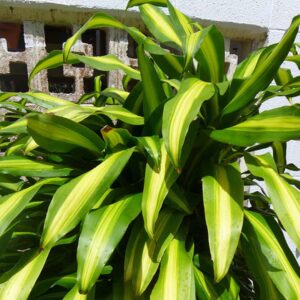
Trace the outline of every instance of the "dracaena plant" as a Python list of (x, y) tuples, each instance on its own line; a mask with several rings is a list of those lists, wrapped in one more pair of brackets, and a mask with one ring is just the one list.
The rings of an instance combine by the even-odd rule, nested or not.
[[(1, 123), (0, 197), (0, 299), (151, 299), (155, 300), (220, 299), (298, 299), (300, 290), (299, 267), (284, 238), (284, 231), (300, 250), (300, 183), (289, 174), (298, 167), (286, 163), (286, 142), (300, 138), (300, 106), (293, 103), (293, 97), (300, 95), (300, 79), (281, 66), (285, 60), (299, 64), (298, 45), (294, 43), (300, 21), (296, 16), (280, 42), (253, 52), (237, 66), (231, 79), (225, 74), (224, 38), (215, 26), (203, 27), (180, 12), (167, 0), (153, 1), (131, 0), (127, 7), (138, 6), (142, 19), (150, 35), (146, 36), (136, 28), (130, 27), (103, 13), (96, 14), (72, 37), (65, 43), (63, 51), (53, 51), (36, 65), (29, 78), (29, 83), (38, 72), (63, 65), (81, 63), (102, 71), (120, 70), (124, 72), (123, 89), (112, 87), (101, 89), (101, 78), (96, 76), (94, 92), (84, 95), (75, 103), (33, 90), (26, 93), (1, 93), (0, 104), (10, 112)], [(87, 29), (110, 27), (126, 31), (137, 43), (138, 69), (131, 68), (114, 55), (95, 57), (72, 53), (72, 47)], [(275, 97), (281, 97), (284, 106), (261, 113), (260, 106), (266, 101), (272, 102)]]

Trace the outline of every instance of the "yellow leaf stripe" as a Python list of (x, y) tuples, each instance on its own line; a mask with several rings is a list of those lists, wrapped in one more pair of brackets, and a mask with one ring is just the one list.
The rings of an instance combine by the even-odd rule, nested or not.
[[(300, 248), (300, 224), (299, 220), (300, 212), (300, 192), (295, 188), (287, 183), (274, 169), (270, 167), (267, 161), (261, 157), (257, 156), (252, 156), (252, 158), (256, 160), (258, 165), (260, 166), (260, 173), (255, 175), (264, 178), (267, 188), (268, 192), (269, 192), (274, 209), (287, 232), (292, 239), (294, 241), (298, 248)], [(251, 166), (250, 169), (251, 172)]]
[[(165, 39), (161, 42), (171, 41), (181, 47), (182, 43), (179, 37), (174, 29), (174, 27), (168, 18), (168, 16), (166, 15), (158, 8), (149, 4), (144, 4), (140, 6), (140, 11), (142, 15), (142, 18), (146, 18), (151, 22), (153, 22), (153, 24), (159, 24), (159, 34), (163, 35)], [(155, 35), (153, 31), (152, 33)]]
[(163, 135), (165, 144), (171, 159), (176, 168), (180, 169), (181, 165), (181, 157), (182, 147), (184, 143), (185, 137), (188, 131), (190, 124), (196, 116), (203, 102), (211, 98), (215, 91), (212, 85), (210, 84), (194, 78), (190, 78), (183, 82), (177, 95), (166, 103), (163, 116)]
[[(53, 198), (49, 207), (45, 222), (44, 229), (41, 240), (41, 244), (44, 249), (48, 244), (52, 245), (61, 237), (77, 225), (80, 220), (78, 216), (82, 215), (89, 210), (109, 187), (113, 179), (121, 170), (132, 154), (134, 149), (130, 149), (115, 153), (108, 158), (97, 167), (86, 173), (74, 179), (57, 190)], [(115, 171), (113, 175), (112, 170), (116, 170)]]
[(50, 251), (50, 248), (43, 250), (40, 254), (37, 253), (31, 258), (27, 264), (26, 264), (7, 281), (0, 285), (0, 300), (16, 299), (21, 300), (26, 300), (28, 297), (34, 284), (43, 268), (43, 267), (48, 256)]
[(204, 201), (205, 217), (209, 235), (209, 245), (214, 267), (215, 281), (219, 282), (227, 273), (238, 244), (240, 234), (243, 222), (243, 213), (242, 209), (243, 197), (243, 186), (240, 174), (237, 168), (229, 165), (227, 167), (215, 165), (208, 167), (213, 170), (213, 175), (205, 176), (203, 178), (203, 189)]
[[(90, 225), (88, 222), (95, 219), (94, 217), (99, 217), (99, 221), (96, 225), (96, 228), (92, 228), (93, 232), (90, 240), (88, 243), (88, 247), (85, 247), (86, 243), (84, 234), (86, 234), (85, 227), (85, 223), (83, 228), (82, 235), (79, 240), (79, 251), (78, 255), (84, 256), (84, 260), (79, 260), (78, 269), (78, 283), (80, 291), (87, 292), (92, 288), (101, 272), (106, 262), (109, 258), (115, 247), (114, 243), (116, 239), (120, 238), (123, 236), (118, 234), (112, 242), (111, 240), (115, 230), (124, 233), (132, 219), (136, 217), (140, 210), (140, 206), (141, 194), (131, 196), (127, 196), (119, 201), (100, 210), (90, 215), (92, 219), (86, 218), (88, 229), (90, 229)], [(134, 210), (133, 205), (137, 204), (137, 209)], [(132, 211), (126, 212), (127, 207)], [(123, 216), (122, 220), (119, 219)], [(119, 228), (118, 225), (123, 227)]]
[(151, 239), (154, 235), (155, 225), (158, 215), (168, 191), (178, 176), (168, 157), (164, 144), (162, 142), (161, 149), (161, 155), (160, 172), (155, 172), (147, 163), (146, 169), (142, 203), (142, 210), (144, 221), (145, 229)]
[(300, 290), (300, 280), (298, 276), (291, 265), (286, 257), (284, 252), (275, 236), (265, 227), (265, 225), (249, 212), (244, 211), (247, 218), (255, 229), (262, 237), (265, 241), (275, 253), (276, 256), (278, 260), (278, 262), (282, 268), (287, 274), (287, 279), (293, 288), (296, 292)]
[(57, 182), (62, 182), (62, 179), (51, 178), (49, 179), (42, 180), (35, 184), (27, 188), (15, 193), (0, 197), (0, 236), (3, 234), (9, 225), (19, 213), (21, 213), (27, 204), (34, 196), (41, 187), (46, 184), (54, 184)]

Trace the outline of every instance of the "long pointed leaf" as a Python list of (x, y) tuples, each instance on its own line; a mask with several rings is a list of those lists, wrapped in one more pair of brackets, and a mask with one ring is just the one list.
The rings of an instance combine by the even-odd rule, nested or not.
[(89, 150), (96, 154), (100, 154), (104, 148), (104, 142), (99, 136), (88, 128), (71, 120), (58, 116), (46, 114), (37, 114), (32, 116), (28, 117), (28, 130), (36, 143), (46, 149), (53, 152), (68, 152), (76, 147), (81, 147)]
[(224, 129), (211, 131), (209, 134), (211, 138), (229, 144), (241, 146), (249, 146), (258, 143), (265, 143), (277, 141), (285, 141), (293, 139), (298, 139), (300, 135), (300, 105), (297, 104), (292, 106), (282, 107), (266, 111), (234, 126)]
[(20, 176), (25, 176), (48, 177), (53, 177), (66, 176), (70, 175), (73, 169), (61, 165), (51, 164), (46, 162), (34, 160), (25, 157), (19, 156), (4, 156), (0, 158), (0, 173), (13, 175)]
[(127, 244), (125, 256), (124, 271), (124, 278), (125, 288), (130, 289), (132, 286), (133, 292), (137, 295), (141, 295), (146, 289), (150, 283), (154, 276), (158, 268), (159, 264), (153, 260), (150, 255), (149, 250), (147, 243), (148, 238), (146, 233), (140, 222), (136, 222), (134, 226), (130, 235), (129, 240)]
[(150, 298), (152, 300), (167, 300), (171, 299), (178, 300), (184, 299), (189, 300), (196, 299), (195, 292), (194, 272), (193, 267), (192, 260), (190, 256), (185, 249), (183, 242), (176, 238), (172, 240), (172, 241), (164, 254), (160, 268), (160, 272), (158, 280), (155, 285)]
[(248, 168), (253, 175), (264, 179), (273, 206), (275, 211), (287, 232), (296, 245), (300, 250), (300, 225), (299, 221), (300, 211), (300, 191), (286, 182), (284, 178), (281, 177), (273, 167), (275, 164), (270, 154), (266, 154), (261, 156), (250, 156), (249, 154), (245, 157)]
[(153, 65), (150, 60), (146, 55), (142, 46), (138, 46), (137, 51), (139, 67), (140, 67), (142, 79), (144, 94), (144, 110), (145, 118), (148, 119), (151, 114), (157, 107), (161, 103), (165, 100), (166, 96), (163, 90), (161, 81), (160, 80)]
[[(300, 287), (299, 267), (291, 253), (287, 256), (289, 251), (288, 247), (282, 248), (284, 244), (281, 237), (281, 242), (279, 242), (279, 238), (282, 234), (276, 224), (275, 220), (269, 220), (260, 215), (259, 213), (249, 212), (245, 212), (248, 222), (246, 222), (245, 232), (248, 239), (252, 238), (256, 239), (256, 246), (259, 250), (262, 256), (264, 261), (266, 261), (265, 267), (272, 280), (278, 289), (286, 299), (294, 300), (298, 299)], [(273, 231), (276, 228), (277, 226), (277, 230)]]
[(149, 237), (153, 238), (154, 234), (155, 226), (156, 221), (164, 200), (169, 190), (175, 181), (178, 176), (175, 170), (168, 157), (164, 144), (162, 142), (161, 149), (161, 161), (160, 165), (159, 172), (154, 171), (148, 163), (146, 169), (142, 203), (142, 210), (144, 221), (144, 225)]
[(48, 179), (42, 180), (31, 186), (18, 192), (1, 197), (0, 198), (0, 236), (3, 234), (13, 220), (24, 210), (26, 206), (36, 194), (41, 187), (46, 184), (61, 184), (64, 180), (57, 178), (50, 178)]
[(223, 166), (215, 165), (209, 168), (211, 170), (211, 174), (203, 177), (203, 194), (205, 214), (206, 223), (208, 228), (209, 240), (209, 245), (212, 258), (214, 265), (215, 280), (218, 282), (226, 275), (230, 266), (238, 244), (243, 222), (243, 184), (238, 167), (234, 165)]
[(44, 229), (41, 240), (41, 247), (44, 248), (48, 245), (53, 245), (63, 236), (75, 227), (120, 174), (132, 154), (134, 149), (129, 149), (113, 154), (98, 166), (86, 173), (72, 180), (58, 189), (54, 195), (49, 207), (44, 225)]
[(102, 208), (91, 213), (87, 216), (84, 222), (82, 231), (80, 236), (77, 254), (78, 262), (78, 280), (79, 288), (82, 293), (87, 293), (93, 286), (101, 273), (104, 266), (105, 265), (121, 239), (130, 223), (137, 217), (141, 210), (141, 194), (135, 194), (137, 195), (126, 196), (119, 201), (115, 203)]
[(202, 103), (212, 97), (215, 91), (213, 85), (194, 78), (190, 78), (183, 81), (177, 95), (165, 104), (163, 116), (163, 136), (166, 147), (172, 161), (176, 168), (181, 169), (181, 154), (184, 141), (190, 125), (199, 112)]
[(18, 271), (14, 274), (6, 281), (0, 285), (0, 300), (16, 299), (21, 300), (26, 300), (28, 297), (41, 271), (50, 252), (50, 248), (46, 248), (40, 253), (36, 253), (30, 257), (27, 263)]
[(290, 27), (280, 42), (273, 49), (269, 56), (258, 65), (255, 71), (252, 76), (245, 80), (234, 96), (224, 109), (223, 112), (223, 116), (228, 115), (235, 112), (240, 109), (244, 107), (255, 98), (256, 94), (267, 86), (268, 86), (275, 76), (280, 66), (285, 59), (291, 48), (293, 44), (298, 31), (298, 29), (300, 22), (300, 16), (296, 16), (293, 20)]

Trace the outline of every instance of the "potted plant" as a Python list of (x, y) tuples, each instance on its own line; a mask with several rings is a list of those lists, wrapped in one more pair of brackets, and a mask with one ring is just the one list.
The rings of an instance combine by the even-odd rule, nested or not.
[[(300, 249), (300, 199), (299, 182), (288, 173), (297, 166), (286, 164), (286, 141), (300, 139), (300, 105), (293, 104), (262, 112), (259, 107), (266, 101), (279, 96), (290, 99), (300, 94), (299, 77), (293, 77), (288, 69), (280, 68), (285, 59), (299, 64), (298, 48), (294, 43), (300, 22), (300, 17), (295, 17), (280, 43), (254, 51), (237, 66), (232, 79), (228, 79), (224, 70), (224, 38), (215, 26), (203, 27), (180, 12), (167, 0), (154, 1), (130, 0), (127, 7), (138, 6), (144, 23), (151, 35), (147, 36), (134, 27), (130, 27), (103, 13), (95, 14), (65, 45), (63, 51), (53, 51), (36, 65), (30, 76), (30, 80), (42, 70), (79, 62), (101, 71), (120, 70), (124, 72), (124, 89), (111, 88), (101, 89), (101, 77), (95, 78), (95, 92), (84, 95), (75, 103), (36, 91), (24, 93), (1, 93), (0, 104), (11, 112), (10, 118), (2, 121), (0, 130), (2, 155), (0, 159), (0, 216), (1, 268), (0, 299), (240, 299), (297, 299), (300, 291), (299, 267), (285, 241), (282, 231), (286, 232)], [(94, 57), (72, 53), (72, 46), (87, 29), (111, 27), (126, 31), (137, 43), (138, 69), (132, 68), (113, 55)], [(42, 112), (31, 110), (29, 104), (37, 105)], [(256, 155), (255, 150), (264, 150), (264, 154)], [(167, 6), (167, 14), (159, 6)], [(240, 166), (243, 160), (246, 164), (242, 171)], [(20, 101), (12, 101), (16, 95)], [(264, 182), (265, 190), (259, 187)]]

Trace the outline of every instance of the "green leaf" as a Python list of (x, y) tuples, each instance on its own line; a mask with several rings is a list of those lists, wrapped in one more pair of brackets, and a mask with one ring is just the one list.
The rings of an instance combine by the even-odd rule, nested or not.
[(132, 230), (127, 244), (125, 256), (124, 269), (124, 278), (125, 288), (129, 290), (132, 286), (133, 292), (137, 295), (141, 295), (146, 289), (150, 283), (154, 276), (158, 268), (159, 264), (152, 259), (149, 252), (149, 248), (147, 242), (148, 238), (146, 233), (141, 223), (142, 222), (136, 222)]
[(241, 245), (244, 257), (245, 257), (247, 264), (259, 287), (258, 295), (260, 300), (271, 299), (280, 299), (280, 300), (284, 299), (272, 281), (268, 273), (268, 263), (261, 251), (260, 246), (257, 242), (255, 237), (250, 234), (249, 236), (241, 235)]
[(14, 219), (25, 209), (27, 205), (36, 194), (41, 187), (46, 184), (58, 184), (62, 183), (65, 179), (53, 178), (42, 180), (31, 186), (18, 192), (0, 197), (0, 236), (4, 234), (6, 230)]
[(70, 175), (73, 169), (66, 167), (62, 165), (55, 164), (51, 164), (42, 160), (34, 160), (21, 156), (16, 156), (13, 155), (9, 156), (4, 156), (0, 157), (0, 173), (13, 175), (18, 176), (23, 176), (46, 177), (53, 177), (66, 176)]
[(100, 154), (104, 148), (104, 143), (99, 136), (88, 128), (71, 120), (62, 117), (49, 114), (36, 114), (28, 117), (28, 124), (27, 124), (29, 133), (37, 144), (51, 152), (61, 152), (63, 153), (68, 152), (77, 147), (81, 147), (87, 149), (93, 153)]
[(44, 228), (41, 240), (41, 247), (44, 248), (48, 245), (53, 245), (63, 236), (75, 227), (120, 174), (132, 154), (134, 149), (127, 149), (113, 154), (101, 163), (101, 164), (90, 171), (72, 180), (58, 189), (54, 195), (47, 212)]
[(160, 213), (156, 223), (155, 231), (153, 239), (149, 239), (147, 243), (148, 244), (149, 254), (155, 262), (160, 262), (163, 255), (166, 249), (175, 236), (183, 219), (184, 215), (181, 213), (174, 211), (170, 209), (163, 209)]
[(264, 267), (278, 289), (286, 299), (294, 300), (298, 299), (300, 287), (299, 267), (293, 256), (287, 246), (283, 249), (284, 243), (284, 238), (282, 237), (282, 233), (275, 220), (264, 217), (257, 213), (247, 211), (245, 214), (248, 221), (244, 223), (246, 224), (244, 231), (248, 239), (255, 241), (255, 246), (264, 263)]
[(169, 190), (175, 181), (177, 179), (178, 175), (175, 170), (168, 157), (164, 144), (162, 142), (161, 147), (161, 161), (160, 165), (159, 172), (154, 171), (148, 163), (146, 168), (144, 184), (142, 204), (142, 210), (144, 222), (145, 229), (150, 238), (154, 237), (155, 224), (158, 217), (159, 212), (163, 204), (163, 202)]
[(78, 263), (78, 282), (79, 288), (82, 293), (87, 293), (95, 284), (105, 265), (121, 239), (125, 233), (129, 225), (137, 216), (141, 210), (141, 194), (135, 194), (137, 195), (126, 196), (117, 202), (92, 212), (87, 216), (84, 222), (82, 231), (79, 240), (77, 255)]
[(210, 252), (214, 265), (215, 282), (219, 282), (227, 274), (237, 247), (243, 223), (243, 184), (239, 168), (235, 165), (222, 166), (220, 165), (214, 165), (209, 167), (209, 174), (203, 177), (203, 194), (205, 214), (205, 218), (208, 230)]
[(120, 29), (124, 29), (125, 26), (121, 23), (115, 19), (103, 13), (97, 13), (90, 18), (71, 38), (69, 38), (65, 44), (63, 52), (64, 52), (64, 61), (67, 61), (71, 48), (84, 32), (89, 29), (99, 29), (102, 27), (110, 27)]
[(253, 74), (258, 64), (262, 58), (263, 57), (270, 52), (271, 49), (272, 48), (269, 47), (265, 48), (259, 49), (253, 52), (237, 66), (233, 76), (234, 79), (243, 79), (247, 78)]
[(16, 299), (21, 300), (26, 300), (28, 297), (35, 283), (41, 272), (50, 251), (50, 248), (46, 248), (40, 253), (36, 252), (31, 255), (28, 260), (21, 268), (16, 270), (8, 280), (0, 284), (0, 300)]
[[(81, 62), (95, 69), (103, 71), (109, 71), (121, 69), (123, 71), (128, 75), (134, 79), (139, 80), (141, 79), (139, 71), (136, 70), (130, 67), (125, 64), (115, 56), (111, 54), (106, 55), (97, 57), (89, 56), (85, 56), (73, 53), (69, 53), (67, 63), (72, 64), (76, 64)], [(41, 71), (47, 69), (52, 69), (61, 66), (65, 63), (63, 59), (63, 52), (59, 50), (54, 50), (46, 56), (46, 57), (39, 61), (31, 72), (29, 78), (29, 83), (33, 78), (33, 77)]]
[(286, 149), (287, 143), (278, 142), (274, 142), (272, 145), (274, 159), (276, 163), (278, 171), (278, 173), (284, 173), (285, 167), (287, 165), (286, 156)]
[(144, 4), (139, 7), (142, 19), (146, 26), (156, 39), (163, 43), (171, 43), (177, 46), (182, 47), (182, 42), (171, 21), (169, 16), (166, 15), (161, 9), (150, 4)]
[(169, 155), (175, 167), (180, 170), (181, 166), (181, 154), (183, 145), (190, 125), (199, 112), (201, 106), (203, 102), (211, 98), (215, 92), (213, 85), (194, 78), (190, 78), (183, 81), (176, 96), (170, 100), (165, 104), (163, 116), (163, 126), (162, 131), (165, 144)]
[(248, 119), (245, 121), (231, 127), (219, 130), (214, 130), (209, 133), (210, 137), (218, 141), (229, 144), (240, 146), (249, 146), (258, 143), (266, 143), (280, 141), (285, 141), (293, 139), (298, 139), (300, 135), (300, 104), (296, 104), (291, 106), (282, 107), (266, 111)]
[(184, 242), (176, 238), (174, 238), (169, 245), (162, 259), (160, 269), (160, 273), (157, 281), (152, 291), (150, 299), (153, 300), (167, 300), (172, 299), (176, 300), (185, 299), (189, 300), (196, 299), (195, 294), (195, 286), (193, 265), (192, 260), (190, 256), (185, 249)]
[(84, 110), (88, 112), (88, 111), (96, 113), (105, 115), (111, 119), (114, 120), (120, 120), (128, 124), (135, 125), (143, 125), (144, 123), (144, 118), (135, 114), (124, 108), (120, 106), (116, 105), (107, 105), (109, 106), (99, 107), (84, 107)]
[(174, 184), (170, 190), (169, 190), (166, 201), (172, 207), (173, 207), (181, 212), (182, 212), (189, 215), (193, 213), (193, 208), (194, 204), (191, 198), (191, 197), (186, 196), (184, 192), (184, 189), (175, 184)]
[(120, 145), (124, 145), (126, 146), (129, 142), (133, 140), (133, 138), (129, 132), (128, 130), (121, 128), (114, 128), (107, 125), (101, 129), (101, 133), (106, 145), (109, 149), (113, 149), (115, 147)]
[(208, 300), (217, 300), (219, 299), (217, 291), (215, 291), (214, 286), (214, 284), (210, 282), (198, 268), (194, 267), (195, 283), (196, 289), (196, 293), (199, 299)]
[(266, 88), (274, 78), (280, 66), (285, 59), (291, 48), (293, 44), (298, 31), (298, 29), (300, 22), (300, 16), (296, 16), (292, 21), (291, 25), (282, 39), (272, 50), (270, 54), (263, 60), (261, 60), (259, 64), (256, 68), (254, 73), (250, 77), (245, 80), (237, 91), (234, 96), (226, 106), (223, 111), (223, 116), (225, 116), (233, 113), (244, 107), (251, 102), (252, 102), (258, 92)]
[(144, 93), (144, 110), (145, 118), (148, 119), (151, 114), (158, 106), (161, 103), (167, 98), (163, 90), (161, 81), (160, 80), (153, 65), (150, 60), (144, 52), (144, 48), (142, 46), (138, 46), (137, 50), (138, 60), (139, 66), (141, 71), (142, 81)]
[(138, 6), (144, 4), (150, 4), (160, 6), (167, 6), (167, 0), (131, 0), (129, 1), (128, 2), (127, 7), (126, 9), (136, 6)]
[(169, 0), (167, 2), (167, 6), (170, 14), (170, 18), (174, 26), (174, 28), (177, 33), (180, 37), (184, 45), (186, 38), (186, 37), (193, 33), (193, 29), (192, 25), (193, 21), (188, 17), (185, 15), (180, 11), (173, 6)]
[(20, 118), (20, 119), (6, 126), (1, 128), (0, 130), (0, 134), (7, 133), (13, 133), (17, 134), (22, 133), (27, 133), (27, 119), (25, 118)]
[(161, 160), (161, 144), (160, 140), (158, 136), (154, 136), (148, 137), (144, 136), (146, 137), (138, 137), (136, 138), (137, 144), (137, 146), (141, 147), (147, 153), (148, 161), (149, 164), (154, 170), (159, 171)]
[[(198, 62), (197, 72), (202, 80), (216, 83), (218, 82), (222, 82), (224, 78), (224, 67), (225, 63), (224, 50), (224, 39), (222, 34), (218, 31), (217, 27), (213, 25), (205, 29), (199, 33), (194, 34), (195, 42), (190, 44), (196, 46), (191, 53), (195, 52), (200, 45), (200, 48), (196, 55), (196, 58)], [(191, 45), (188, 45), (187, 51)]]
[(48, 109), (64, 105), (68, 105), (75, 106), (75, 104), (67, 100), (62, 99), (49, 94), (47, 94), (39, 92), (29, 92), (25, 93), (18, 93), (18, 96), (32, 103)]
[(292, 186), (281, 177), (273, 167), (275, 163), (270, 154), (266, 154), (261, 156), (254, 156), (247, 154), (245, 157), (248, 168), (253, 175), (264, 179), (273, 207), (279, 219), (287, 232), (296, 245), (300, 250), (300, 225), (299, 221), (300, 211), (300, 191)]

